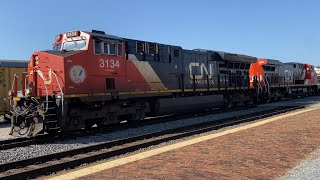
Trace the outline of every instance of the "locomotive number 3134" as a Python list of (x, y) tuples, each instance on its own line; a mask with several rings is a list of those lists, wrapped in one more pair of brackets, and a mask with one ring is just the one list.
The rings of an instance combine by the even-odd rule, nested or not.
[(100, 58), (99, 63), (100, 68), (117, 68), (115, 67), (119, 68), (120, 66), (119, 60), (115, 60), (111, 59), (110, 60), (106, 59), (107, 60), (101, 59)]

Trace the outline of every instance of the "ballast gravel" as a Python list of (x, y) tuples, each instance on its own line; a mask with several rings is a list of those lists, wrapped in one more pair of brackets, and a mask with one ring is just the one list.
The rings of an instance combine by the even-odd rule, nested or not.
[(33, 145), (25, 147), (21, 147), (0, 151), (0, 163), (6, 163), (25, 159), (35, 157), (46, 155), (88, 146), (105, 142), (117, 140), (132, 137), (150, 133), (162, 131), (176, 128), (205, 122), (214, 121), (221, 119), (240, 116), (257, 112), (261, 112), (275, 108), (275, 106), (295, 105), (290, 100), (277, 103), (270, 104), (257, 106), (250, 109), (240, 111), (228, 112), (199, 117), (195, 117), (171, 122), (167, 122), (153, 125), (144, 126), (136, 128), (131, 128), (123, 130), (108, 133), (104, 134), (100, 134), (84, 137), (62, 141), (47, 142), (47, 144)]
[(312, 155), (312, 157), (304, 161), (298, 166), (288, 173), (288, 174), (281, 178), (283, 180), (296, 180), (300, 179), (319, 180), (320, 178), (320, 149)]
[(11, 136), (9, 135), (10, 129), (10, 124), (0, 124), (0, 141), (9, 139), (13, 139), (17, 137)]

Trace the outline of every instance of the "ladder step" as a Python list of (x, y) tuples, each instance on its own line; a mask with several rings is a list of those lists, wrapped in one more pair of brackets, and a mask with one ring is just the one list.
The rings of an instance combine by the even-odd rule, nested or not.
[(56, 116), (56, 114), (45, 114), (45, 117), (52, 116)]
[(49, 123), (57, 123), (57, 120), (54, 120), (50, 121), (46, 121), (47, 125)]
[(61, 129), (61, 127), (51, 127), (53, 128), (49, 128), (48, 130), (52, 130)]

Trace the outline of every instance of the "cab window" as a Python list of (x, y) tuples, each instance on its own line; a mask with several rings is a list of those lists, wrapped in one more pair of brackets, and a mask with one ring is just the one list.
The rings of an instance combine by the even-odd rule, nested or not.
[(122, 56), (123, 55), (122, 52), (122, 44), (121, 43), (117, 45), (119, 46), (117, 47), (118, 49), (118, 56)]
[(53, 46), (53, 51), (60, 51), (61, 47), (61, 44), (56, 44), (58, 45)]
[(116, 44), (114, 43), (104, 43), (104, 49), (103, 47), (104, 52), (102, 53), (106, 54), (115, 55), (116, 53)]
[(94, 54), (101, 54), (101, 41), (94, 41)]
[(109, 54), (113, 55), (117, 54), (115, 53), (116, 51), (116, 46), (113, 42), (113, 44), (109, 44)]

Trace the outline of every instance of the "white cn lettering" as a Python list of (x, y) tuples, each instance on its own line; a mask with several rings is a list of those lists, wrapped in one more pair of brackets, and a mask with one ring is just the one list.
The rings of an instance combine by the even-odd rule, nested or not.
[[(209, 80), (210, 79), (212, 78), (213, 70), (212, 64), (209, 64), (209, 73), (207, 68), (205, 64), (206, 63), (201, 63), (201, 66), (199, 63), (191, 62), (189, 65), (190, 80), (191, 79), (199, 80), (203, 79), (204, 75), (208, 75)], [(193, 67), (200, 67), (200, 74), (195, 75), (193, 76), (194, 72), (193, 74)]]

